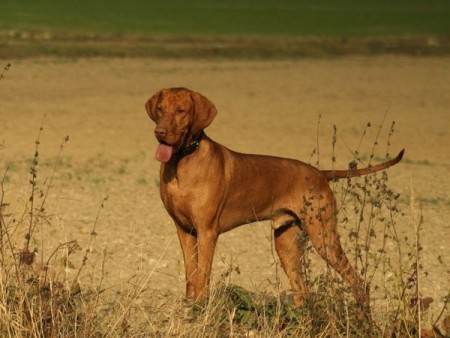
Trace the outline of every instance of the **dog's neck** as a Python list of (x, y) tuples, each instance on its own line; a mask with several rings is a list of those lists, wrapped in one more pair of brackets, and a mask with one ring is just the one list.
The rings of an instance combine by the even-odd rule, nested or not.
[(203, 130), (194, 137), (182, 147), (176, 151), (169, 162), (161, 164), (161, 178), (166, 184), (170, 182), (175, 179), (176, 181), (178, 178), (177, 171), (181, 160), (186, 157), (196, 152), (200, 147), (200, 142), (207, 137), (206, 136)]
[(174, 160), (177, 161), (181, 160), (182, 158), (195, 152), (199, 148), (200, 142), (204, 135), (204, 131), (202, 129), (199, 134), (192, 138), (192, 140), (185, 146), (177, 150), (174, 154)]

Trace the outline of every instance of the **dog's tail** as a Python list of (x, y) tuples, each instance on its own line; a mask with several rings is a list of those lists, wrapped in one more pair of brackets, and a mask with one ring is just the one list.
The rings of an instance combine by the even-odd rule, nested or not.
[(369, 166), (365, 168), (360, 169), (338, 170), (328, 170), (320, 171), (326, 176), (329, 181), (345, 178), (349, 178), (354, 177), (366, 175), (378, 171), (383, 170), (398, 163), (402, 158), (404, 154), (405, 149), (402, 149), (396, 157), (386, 162), (381, 163), (373, 166)]

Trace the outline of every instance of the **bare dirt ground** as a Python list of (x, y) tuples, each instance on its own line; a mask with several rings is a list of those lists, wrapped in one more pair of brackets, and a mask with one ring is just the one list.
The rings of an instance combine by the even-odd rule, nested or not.
[[(308, 161), (319, 137), (321, 168), (331, 168), (333, 125), (337, 125), (336, 167), (346, 168), (353, 158), (348, 149), (357, 150), (366, 123), (372, 123), (359, 149), (368, 158), (380, 124), (386, 115), (376, 154), (384, 158), (391, 121), (396, 122), (389, 150), (391, 156), (406, 147), (405, 159), (389, 171), (391, 188), (401, 193), (400, 206), (404, 214), (396, 220), (402, 235), (413, 239), (416, 223), (412, 217), (422, 209), (424, 220), (421, 236), (423, 272), (422, 293), (440, 301), (450, 288), (450, 188), (449, 184), (450, 164), (450, 58), (373, 57), (269, 62), (232, 61), (166, 61), (147, 59), (24, 60), (15, 62), (0, 83), (0, 156), (0, 175), (8, 167), (5, 188), (11, 211), (19, 216), (29, 196), (29, 163), (34, 153), (35, 141), (44, 116), (45, 120), (39, 147), (38, 180), (42, 185), (49, 176), (63, 137), (69, 135), (50, 192), (47, 209), (51, 216), (51, 226), (45, 228), (35, 244), (49, 249), (70, 239), (77, 239), (85, 249), (103, 197), (109, 196), (99, 218), (87, 268), (97, 279), (101, 274), (101, 266), (104, 256), (105, 272), (103, 285), (109, 289), (119, 288), (138, 274), (149, 277), (147, 288), (183, 293), (184, 287), (183, 264), (175, 230), (159, 199), (158, 184), (158, 163), (154, 158), (156, 142), (153, 136), (153, 125), (145, 113), (144, 104), (153, 93), (163, 87), (182, 86), (201, 92), (216, 104), (219, 114), (207, 132), (210, 137), (237, 151), (270, 154)], [(280, 276), (283, 289), (289, 289), (285, 279), (276, 267), (278, 261), (272, 252), (270, 226), (264, 223), (242, 227), (221, 236), (214, 264), (215, 279), (230, 267), (239, 267), (240, 273), (232, 273), (232, 282), (253, 290), (273, 290)]]

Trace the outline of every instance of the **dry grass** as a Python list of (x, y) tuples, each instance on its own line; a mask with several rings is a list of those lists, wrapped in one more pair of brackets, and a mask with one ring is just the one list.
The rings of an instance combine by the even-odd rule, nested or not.
[[(96, 226), (102, 211), (107, 207), (107, 197), (100, 203), (97, 214), (92, 216), (92, 229), (86, 247), (81, 247), (76, 240), (54, 241), (52, 248), (45, 248), (41, 237), (46, 228), (54, 226), (55, 218), (47, 209), (53, 177), (68, 138), (64, 138), (54, 164), (53, 171), (47, 179), (39, 180), (39, 148), (42, 125), (39, 130), (30, 164), (27, 199), (17, 206), (8, 197), (7, 168), (0, 180), (0, 336), (5, 337), (140, 337), (148, 336), (203, 337), (280, 337), (327, 336), (450, 337), (449, 296), (439, 314), (431, 322), (426, 315), (432, 300), (420, 292), (423, 281), (420, 273), (422, 269), (420, 233), (424, 223), (412, 187), (410, 209), (401, 211), (397, 204), (400, 195), (390, 189), (387, 172), (335, 183), (334, 188), (340, 207), (338, 216), (341, 224), (349, 230), (350, 256), (367, 283), (372, 284), (372, 291), (382, 297), (382, 306), (373, 307), (374, 322), (361, 323), (357, 315), (358, 309), (344, 284), (330, 269), (320, 275), (314, 274), (311, 246), (304, 257), (305, 271), (312, 293), (305, 305), (299, 309), (294, 307), (290, 296), (282, 292), (277, 294), (253, 293), (231, 283), (231, 277), (239, 267), (233, 266), (214, 283), (212, 291), (207, 303), (194, 305), (186, 303), (181, 295), (153, 290), (148, 285), (154, 271), (131, 277), (128, 282), (106, 291), (102, 286), (102, 277), (105, 273), (105, 265), (101, 264), (96, 281), (89, 285), (80, 283), (82, 277), (91, 274), (86, 268), (92, 243), (96, 238)], [(400, 238), (397, 229), (397, 216), (404, 212), (411, 213), (415, 235), (407, 240)], [(377, 140), (365, 166), (380, 152)], [(356, 162), (361, 164), (363, 156), (357, 149), (354, 153)], [(387, 247), (394, 248), (395, 254), (388, 254)], [(387, 140), (386, 158), (389, 151), (389, 140)]]

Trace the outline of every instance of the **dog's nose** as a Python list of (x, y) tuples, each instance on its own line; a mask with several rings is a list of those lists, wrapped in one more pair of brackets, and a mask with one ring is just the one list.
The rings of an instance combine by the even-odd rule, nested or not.
[(165, 137), (167, 133), (166, 129), (165, 128), (157, 127), (156, 127), (154, 131), (155, 135), (158, 139), (161, 139)]

